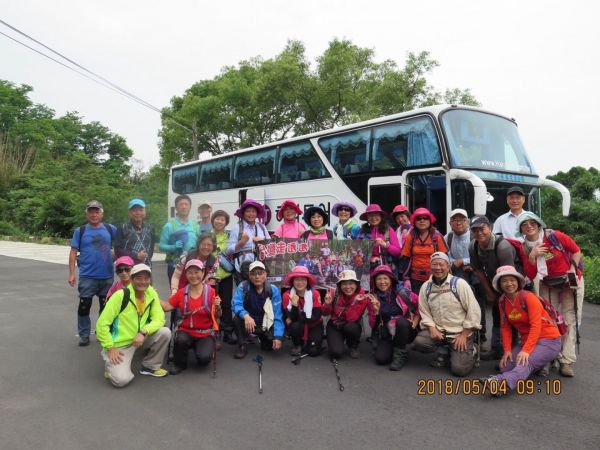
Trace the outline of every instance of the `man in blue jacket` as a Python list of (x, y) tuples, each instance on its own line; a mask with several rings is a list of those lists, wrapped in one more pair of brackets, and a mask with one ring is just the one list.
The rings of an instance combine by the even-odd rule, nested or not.
[(249, 336), (260, 338), (261, 350), (279, 350), (282, 346), (284, 331), (281, 294), (278, 288), (266, 282), (267, 273), (264, 264), (259, 261), (254, 261), (249, 268), (249, 280), (239, 284), (233, 298), (234, 324), (239, 341), (239, 347), (233, 358), (242, 359), (247, 355), (247, 345)]

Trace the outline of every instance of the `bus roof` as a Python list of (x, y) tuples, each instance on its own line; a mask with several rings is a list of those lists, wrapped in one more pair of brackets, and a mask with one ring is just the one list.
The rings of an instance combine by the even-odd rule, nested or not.
[(427, 114), (432, 115), (437, 118), (441, 113), (449, 109), (464, 109), (482, 112), (504, 118), (516, 124), (515, 120), (506, 116), (481, 108), (463, 105), (440, 104), (416, 109), (386, 116), (383, 116), (369, 120), (332, 128), (313, 133), (292, 137), (282, 140), (231, 151), (202, 160), (198, 159), (172, 166), (175, 167), (182, 167), (202, 162), (211, 161), (250, 151), (286, 144), (292, 143), (303, 140), (312, 139), (339, 133), (380, 123), (393, 121), (402, 118), (418, 115)]

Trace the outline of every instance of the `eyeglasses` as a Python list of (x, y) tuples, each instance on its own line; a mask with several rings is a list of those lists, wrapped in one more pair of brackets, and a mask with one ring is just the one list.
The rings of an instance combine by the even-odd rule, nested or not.
[(451, 222), (455, 222), (460, 223), (467, 222), (467, 219), (465, 218), (453, 218), (452, 217)]
[(526, 227), (536, 228), (538, 225), (539, 224), (535, 221), (526, 221), (521, 224), (521, 227), (525, 226)]
[(425, 216), (423, 216), (415, 218), (415, 221), (428, 221), (430, 220), (429, 217)]
[(124, 272), (125, 272), (129, 273), (131, 270), (131, 268), (129, 267), (120, 267), (116, 269), (116, 273), (118, 274)]
[(352, 212), (352, 209), (347, 207), (340, 207), (339, 209), (338, 207), (338, 212)]

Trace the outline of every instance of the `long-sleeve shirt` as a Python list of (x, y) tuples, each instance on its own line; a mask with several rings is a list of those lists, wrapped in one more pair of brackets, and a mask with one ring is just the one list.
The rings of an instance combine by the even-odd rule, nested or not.
[[(271, 237), (263, 224), (257, 221), (253, 224), (250, 224), (244, 220), (242, 220), (242, 229), (240, 230), (239, 223), (233, 226), (230, 231), (229, 239), (226, 251), (226, 255), (233, 255), (235, 258), (235, 267), (237, 271), (239, 271), (242, 263), (245, 261), (253, 261), (255, 245), (253, 241), (253, 237), (260, 237), (264, 239), (268, 239)], [(244, 232), (250, 237), (241, 248), (236, 249), (236, 245), (240, 241), (240, 237)]]
[(368, 300), (365, 296), (360, 300), (356, 299), (356, 295), (364, 295), (364, 291), (360, 288), (352, 295), (348, 297), (341, 292), (339, 292), (338, 299), (330, 304), (322, 304), (322, 312), (323, 316), (331, 316), (331, 320), (335, 322), (342, 323), (356, 322), (361, 318), (367, 306)]
[[(198, 223), (189, 219), (186, 223), (181, 222), (180, 218), (176, 217), (168, 222), (164, 225), (161, 233), (159, 245), (160, 250), (166, 253), (166, 258), (167, 262), (175, 263), (184, 251), (188, 251), (196, 248), (198, 235)], [(187, 240), (182, 248), (178, 249), (172, 236), (177, 231), (182, 229), (185, 230), (188, 236)]]
[[(362, 229), (357, 236), (357, 240), (368, 239), (375, 241), (377, 238), (387, 241), (388, 247), (386, 248), (376, 244), (373, 246), (372, 257), (378, 257), (386, 255), (388, 253), (393, 256), (400, 256), (401, 250), (398, 240), (398, 236), (390, 226), (387, 233), (381, 233), (378, 228), (371, 226), (369, 233), (363, 233)], [(388, 235), (388, 239), (386, 239), (386, 234)]]
[[(459, 278), (456, 283), (457, 298), (451, 290), (450, 281), (453, 277), (450, 273), (445, 280), (439, 285), (433, 281), (433, 277), (430, 277), (429, 281), (422, 286), (419, 295), (419, 310), (421, 318), (421, 328), (426, 329), (433, 326), (440, 331), (445, 332), (448, 337), (454, 337), (459, 334), (465, 329), (476, 330), (481, 329), (481, 310), (470, 286), (465, 280)], [(428, 282), (433, 282), (428, 296)]]
[[(470, 265), (469, 246), (471, 239), (470, 233), (467, 229), (467, 231), (461, 235), (455, 234), (457, 233), (452, 233), (452, 240), (451, 245), (448, 252), (448, 256), (451, 264), (456, 260), (462, 259), (464, 265)], [(448, 237), (450, 233), (445, 236), (445, 241), (447, 245), (449, 239)]]
[[(128, 256), (132, 258), (136, 264), (145, 264), (151, 267), (151, 262), (154, 249), (154, 242), (152, 226), (147, 223), (142, 223), (141, 227), (137, 227), (131, 222), (120, 225), (116, 230), (114, 247), (116, 257)], [(142, 250), (146, 253), (146, 257), (142, 261), (137, 257)]]
[(308, 319), (304, 310), (305, 302), (304, 297), (299, 297), (298, 303), (297, 307), (292, 305), (289, 311), (288, 311), (288, 307), (291, 301), (290, 298), (290, 290), (286, 291), (283, 296), (283, 309), (288, 312), (289, 317), (293, 322), (300, 321), (305, 324), (310, 328), (322, 323), (322, 307), (319, 290), (314, 289), (312, 290), (313, 296), (313, 302), (311, 318)]
[[(533, 352), (539, 339), (552, 339), (560, 337), (560, 332), (535, 294), (527, 291), (521, 290), (513, 302), (504, 296), (499, 304), (501, 319), (501, 327), (503, 350), (509, 353), (512, 349), (512, 327), (516, 328), (520, 335), (522, 344), (522, 351), (529, 353)], [(524, 310), (522, 303), (524, 303), (526, 308)]]
[[(544, 256), (546, 263), (548, 272), (548, 276), (556, 276), (563, 275), (571, 269), (571, 262), (565, 253), (553, 246), (544, 232), (543, 244), (548, 248), (548, 252)], [(580, 248), (571, 237), (559, 231), (552, 231), (566, 252), (573, 254), (580, 252)], [(537, 262), (532, 263), (527, 257), (525, 263), (525, 271), (527, 276), (532, 279), (537, 275)], [(527, 246), (528, 245), (524, 244), (526, 253), (528, 253)]]
[[(238, 285), (232, 300), (232, 309), (234, 314), (243, 319), (248, 313), (254, 320), (258, 328), (261, 326), (264, 315), (264, 307), (267, 297), (266, 288), (259, 294), (254, 287), (249, 281), (244, 281)], [(276, 286), (271, 285), (272, 292), (271, 296), (271, 300), (274, 316), (274, 339), (283, 340), (284, 330), (282, 307), (282, 298), (279, 290)], [(247, 294), (243, 291), (247, 282)]]
[[(419, 315), (418, 308), (418, 296), (411, 292), (402, 288), (394, 288), (396, 293), (383, 293), (376, 289), (374, 293), (380, 302), (380, 308), (379, 315), (384, 323), (388, 322), (392, 317), (401, 316), (411, 320), (414, 315)], [(377, 315), (370, 301), (367, 305), (369, 324), (372, 329), (377, 323)]]

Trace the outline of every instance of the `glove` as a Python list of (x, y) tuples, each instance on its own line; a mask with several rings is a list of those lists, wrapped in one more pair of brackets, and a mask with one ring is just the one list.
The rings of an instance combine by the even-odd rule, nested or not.
[(175, 243), (175, 247), (178, 249), (182, 249), (184, 245), (183, 241), (179, 240), (178, 239)]

